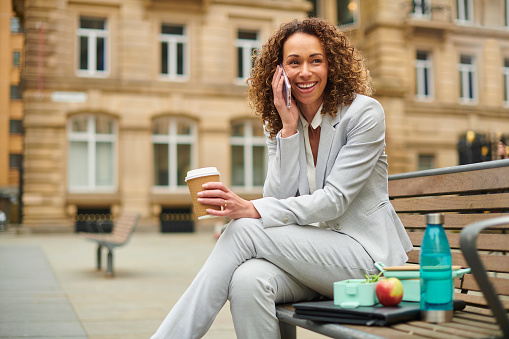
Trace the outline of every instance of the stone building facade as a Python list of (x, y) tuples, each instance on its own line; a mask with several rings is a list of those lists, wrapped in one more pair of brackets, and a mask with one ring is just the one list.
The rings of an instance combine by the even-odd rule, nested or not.
[(318, 15), (338, 24), (347, 33), (366, 59), (375, 82), (376, 96), (386, 111), (387, 149), (391, 174), (427, 168), (452, 166), (459, 163), (458, 144), (469, 129), (482, 136), (509, 133), (508, 96), (509, 39), (507, 1), (429, 0), (413, 1), (391, 0), (278, 0), (192, 0), (182, 1), (160, 0), (14, 0), (22, 4), (27, 43), (23, 81), (25, 144), (23, 200), (24, 204), (24, 224), (36, 230), (74, 230), (77, 215), (117, 214), (123, 210), (136, 210), (142, 214), (141, 226), (158, 225), (163, 216), (175, 220), (190, 213), (191, 202), (184, 178), (188, 169), (214, 165), (221, 173), (221, 180), (246, 199), (260, 197), (266, 165), (264, 142), (260, 126), (247, 105), (245, 80), (249, 72), (251, 52), (262, 44), (281, 23), (310, 15)]
[(21, 71), (23, 66), (24, 36), (21, 20), (16, 15), (13, 9), (11, 1), (0, 1), (0, 8), (0, 135), (0, 209), (6, 216), (7, 223), (19, 223), (20, 217), (20, 193), (19, 189), (23, 148), (23, 110), (21, 82)]

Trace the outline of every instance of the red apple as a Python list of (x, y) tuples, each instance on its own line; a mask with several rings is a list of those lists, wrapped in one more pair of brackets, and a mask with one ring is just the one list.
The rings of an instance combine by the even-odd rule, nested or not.
[(401, 301), (403, 297), (403, 287), (400, 280), (394, 277), (390, 277), (392, 278), (385, 279), (378, 281), (376, 287), (376, 295), (380, 303), (385, 306), (393, 306), (398, 305)]

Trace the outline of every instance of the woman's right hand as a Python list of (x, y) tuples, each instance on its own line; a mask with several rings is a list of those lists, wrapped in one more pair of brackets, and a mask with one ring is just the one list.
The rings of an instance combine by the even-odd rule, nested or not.
[(273, 77), (272, 81), (272, 85), (274, 100), (274, 104), (282, 121), (283, 127), (281, 131), (281, 136), (284, 138), (288, 137), (296, 133), (297, 129), (297, 125), (299, 117), (299, 111), (292, 96), (291, 99), (292, 103), (291, 108), (287, 108), (287, 106), (283, 94), (284, 79), (283, 74), (283, 69), (278, 65)]

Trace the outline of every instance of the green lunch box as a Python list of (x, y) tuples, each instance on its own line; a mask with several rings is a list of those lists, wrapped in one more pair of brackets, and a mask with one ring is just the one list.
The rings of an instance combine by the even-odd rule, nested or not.
[[(375, 267), (382, 271), (385, 278), (395, 277), (401, 281), (403, 288), (403, 301), (420, 301), (420, 274), (418, 265), (400, 266), (386, 267), (382, 262), (376, 262)], [(461, 278), (465, 274), (470, 272), (470, 268), (462, 268), (459, 266), (452, 266), (452, 278)]]
[(378, 303), (378, 300), (376, 296), (376, 283), (367, 283), (365, 279), (350, 279), (348, 280), (334, 282), (334, 304), (344, 308), (355, 308), (361, 306), (372, 306)]

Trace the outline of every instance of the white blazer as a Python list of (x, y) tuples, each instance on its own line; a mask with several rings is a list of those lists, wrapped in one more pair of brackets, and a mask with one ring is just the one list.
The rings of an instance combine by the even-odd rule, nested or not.
[(263, 198), (252, 201), (260, 214), (264, 228), (291, 224), (306, 225), (316, 222), (325, 223), (334, 231), (349, 235), (362, 245), (375, 262), (379, 261), (388, 266), (401, 265), (408, 260), (406, 253), (413, 248), (405, 229), (388, 198), (388, 165), (385, 151), (385, 120), (383, 108), (375, 99), (358, 94), (350, 106), (341, 106), (335, 118), (325, 114), (322, 121), (316, 171), (317, 190), (310, 196), (307, 174), (305, 149), (302, 126), (299, 120), (297, 134), (287, 138), (281, 138), (280, 133), (272, 140), (267, 136), (269, 159), (267, 177), (264, 186)]

